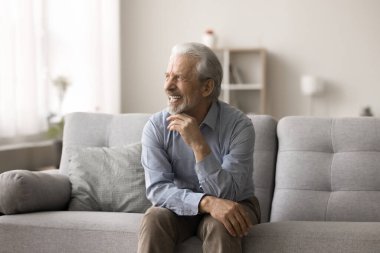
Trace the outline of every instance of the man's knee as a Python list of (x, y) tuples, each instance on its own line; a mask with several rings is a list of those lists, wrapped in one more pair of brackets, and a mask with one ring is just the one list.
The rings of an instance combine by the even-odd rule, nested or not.
[(220, 238), (226, 237), (230, 237), (230, 235), (228, 231), (222, 223), (212, 217), (208, 215), (204, 217), (204, 218), (201, 230), (204, 230), (200, 233), (203, 233), (203, 236), (204, 238), (208, 235), (216, 236)]
[(173, 212), (166, 208), (158, 207), (151, 207), (146, 211), (145, 216), (149, 217), (149, 219), (152, 218), (159, 217), (162, 219), (171, 219), (175, 218), (175, 214)]
[(202, 223), (202, 227), (199, 228), (198, 235), (203, 242), (203, 252), (226, 252), (230, 253), (237, 252), (241, 252), (241, 237), (234, 237), (230, 235), (228, 231), (222, 223), (212, 217), (208, 215), (204, 219)]
[(143, 218), (141, 226), (143, 230), (143, 228), (149, 228), (149, 230), (156, 229), (166, 229), (164, 230), (170, 229), (167, 227), (173, 226), (175, 218), (176, 218), (175, 214), (171, 211), (165, 208), (157, 207), (150, 207), (146, 212)]
[(165, 208), (155, 207), (150, 207), (146, 212), (143, 218), (141, 223), (139, 235), (139, 239), (138, 252), (171, 252), (173, 251), (176, 240), (177, 227), (175, 222), (176, 216), (174, 213), (169, 210)]

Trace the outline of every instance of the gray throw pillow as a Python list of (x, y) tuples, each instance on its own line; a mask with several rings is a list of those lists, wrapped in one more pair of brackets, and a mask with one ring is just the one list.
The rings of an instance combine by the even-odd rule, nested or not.
[(32, 212), (37, 211), (60, 210), (64, 210), (69, 202), (70, 198), (70, 182), (68, 177), (62, 174), (41, 172), (22, 170), (12, 170), (0, 174), (0, 213), (7, 214), (12, 214)]
[(141, 143), (118, 147), (72, 147), (67, 150), (70, 156), (69, 161), (69, 176), (72, 186), (72, 198), (69, 206), (69, 210), (84, 211), (102, 211), (142, 213), (152, 205), (146, 197), (144, 170), (141, 164)]

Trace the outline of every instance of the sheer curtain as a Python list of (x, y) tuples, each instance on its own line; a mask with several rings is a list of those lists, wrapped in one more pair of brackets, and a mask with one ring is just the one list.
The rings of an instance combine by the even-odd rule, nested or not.
[(43, 5), (42, 0), (30, 0), (26, 1), (22, 0), (0, 0), (0, 137), (12, 137), (20, 135), (28, 135), (37, 133), (46, 129), (47, 102), (46, 97), (47, 88), (46, 75), (46, 52), (44, 52), (44, 42)]
[[(62, 107), (62, 113), (65, 114), (76, 111), (83, 111), (113, 113), (120, 113), (120, 37), (119, 0), (59, 0), (57, 1), (46, 1), (47, 17), (48, 23), (47, 28), (48, 32), (49, 56), (49, 75), (52, 80), (59, 76), (65, 76), (70, 82)], [(49, 103), (54, 109), (54, 90), (52, 90)]]
[[(115, 113), (120, 113), (120, 49), (119, 0), (0, 0), (0, 138), (39, 133), (47, 129), (47, 118), (50, 113), (59, 114), (64, 114), (76, 111), (85, 111)], [(70, 82), (62, 106), (59, 102), (59, 97), (53, 83), (57, 77), (65, 77)]]

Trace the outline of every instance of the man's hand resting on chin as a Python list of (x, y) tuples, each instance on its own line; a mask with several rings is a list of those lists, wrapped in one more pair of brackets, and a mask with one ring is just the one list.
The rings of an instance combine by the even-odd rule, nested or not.
[(199, 129), (199, 125), (196, 119), (186, 114), (176, 114), (168, 117), (169, 124), (167, 128), (171, 131), (177, 131), (181, 136), (187, 145), (191, 147), (194, 153), (197, 162), (203, 160), (207, 155), (211, 153), (209, 146), (205, 140)]

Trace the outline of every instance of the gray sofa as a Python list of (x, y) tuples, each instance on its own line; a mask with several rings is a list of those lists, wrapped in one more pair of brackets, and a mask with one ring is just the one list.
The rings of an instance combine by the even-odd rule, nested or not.
[[(248, 236), (243, 240), (244, 252), (380, 252), (380, 119), (372, 118), (340, 118), (286, 117), (277, 122), (269, 116), (257, 115), (252, 117), (256, 135), (254, 159), (254, 174), (255, 192), (260, 202), (262, 214), (262, 223), (253, 227)], [(24, 195), (38, 199), (39, 205), (21, 205), (27, 199), (20, 198), (6, 201), (2, 199), (28, 184), (8, 183), (10, 179), (0, 174), (0, 190), (9, 193), (0, 197), (0, 210), (10, 210), (8, 215), (0, 215), (0, 252), (136, 252), (139, 223), (143, 213), (102, 212), (94, 211), (65, 211), (70, 200), (70, 186), (68, 174), (69, 154), (68, 147), (115, 147), (137, 142), (140, 138), (142, 129), (149, 116), (145, 114), (108, 115), (102, 114), (74, 113), (67, 116), (64, 133), (63, 150), (59, 175), (54, 175), (43, 172), (33, 172), (42, 189), (46, 188), (46, 198), (42, 192), (35, 189), (27, 189)], [(177, 246), (177, 252), (201, 252), (201, 242), (197, 237), (193, 237)], [(5, 172), (14, 177), (21, 172)], [(14, 204), (13, 209), (4, 206)], [(23, 176), (18, 176), (18, 181), (22, 181)], [(38, 197), (32, 194), (37, 191)], [(56, 205), (48, 205), (52, 201)], [(24, 181), (30, 180), (25, 176)]]

